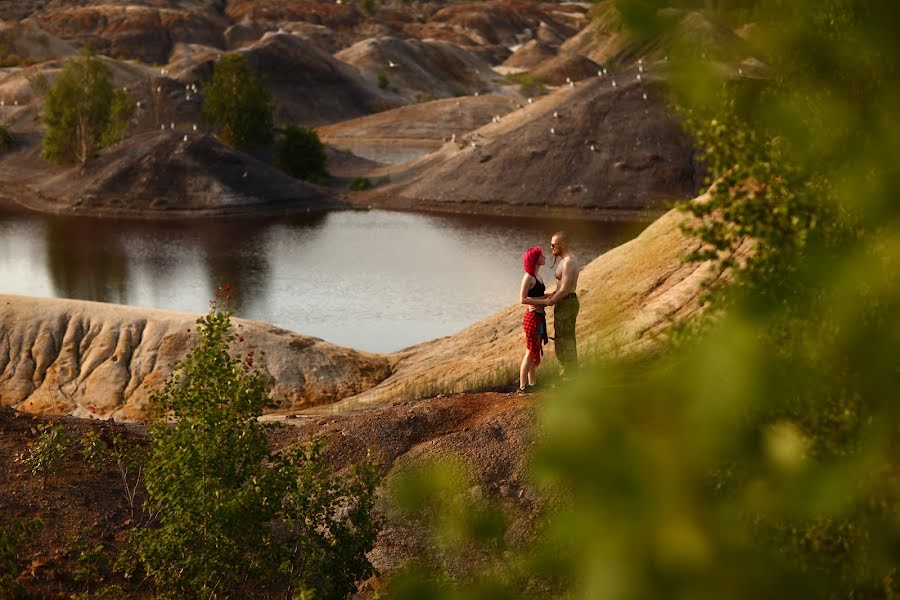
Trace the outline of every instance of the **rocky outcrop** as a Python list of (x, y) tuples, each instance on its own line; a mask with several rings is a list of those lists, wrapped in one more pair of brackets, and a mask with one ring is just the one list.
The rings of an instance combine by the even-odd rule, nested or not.
[(479, 91), (484, 91), (499, 84), (502, 80), (480, 57), (457, 45), (434, 40), (403, 40), (395, 38), (378, 38), (362, 41), (338, 53), (334, 56), (361, 69), (373, 84), (379, 84), (388, 89), (395, 89), (411, 100), (467, 95)]
[(416, 161), (385, 172), (394, 183), (364, 198), (366, 204), (453, 212), (523, 214), (555, 213), (582, 217), (591, 213), (659, 209), (672, 199), (693, 197), (698, 187), (693, 148), (670, 111), (657, 98), (660, 92), (645, 74), (639, 82), (637, 69), (602, 78), (597, 77), (563, 88), (465, 136)]
[(42, 212), (99, 216), (160, 218), (207, 217), (211, 216), (316, 212), (345, 207), (330, 191), (293, 178), (278, 171), (268, 164), (226, 146), (210, 135), (169, 131), (155, 131), (131, 137), (128, 141), (102, 151), (83, 174), (77, 166), (57, 171), (42, 181), (27, 179), (9, 183), (0, 194), (30, 209)]
[[(138, 420), (148, 417), (150, 396), (173, 370), (175, 363), (185, 356), (196, 340), (195, 315), (81, 301), (0, 296), (0, 405), (37, 413)], [(392, 371), (388, 358), (337, 347), (318, 339), (296, 334), (262, 323), (234, 318), (233, 325), (244, 341), (236, 340), (232, 350), (245, 357), (252, 351), (257, 358), (264, 354), (264, 371), (272, 386), (272, 394), (283, 410), (294, 410), (358, 393), (384, 379)]]
[[(703, 286), (714, 274), (709, 263), (689, 263), (683, 259), (699, 247), (699, 241), (682, 233), (681, 226), (687, 217), (676, 209), (654, 222), (636, 238), (602, 255), (583, 268), (577, 290), (581, 306), (577, 322), (577, 340), (582, 357), (633, 357), (656, 351), (659, 336), (671, 322), (682, 320), (699, 310)], [(455, 335), (420, 344), (401, 352), (394, 373), (378, 385), (355, 397), (308, 411), (322, 413), (351, 412), (392, 403), (400, 399), (420, 398), (455, 390), (461, 391), (515, 381), (524, 349), (521, 325), (523, 306), (513, 305)], [(543, 372), (557, 368), (551, 343), (545, 349)], [(553, 318), (551, 309), (548, 313), (548, 326), (552, 336)]]

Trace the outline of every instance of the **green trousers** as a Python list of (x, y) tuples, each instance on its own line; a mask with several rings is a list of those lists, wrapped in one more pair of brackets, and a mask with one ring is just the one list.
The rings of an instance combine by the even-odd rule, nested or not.
[(580, 304), (575, 293), (571, 293), (557, 302), (554, 308), (554, 341), (556, 357), (560, 365), (561, 375), (570, 375), (578, 368), (578, 357), (575, 333), (576, 320), (580, 308)]

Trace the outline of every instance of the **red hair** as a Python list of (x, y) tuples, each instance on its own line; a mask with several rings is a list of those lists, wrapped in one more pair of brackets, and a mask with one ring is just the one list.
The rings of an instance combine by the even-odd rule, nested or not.
[(542, 249), (539, 245), (535, 247), (532, 247), (526, 250), (523, 255), (523, 261), (524, 271), (530, 275), (536, 277), (536, 273), (538, 260), (542, 253)]

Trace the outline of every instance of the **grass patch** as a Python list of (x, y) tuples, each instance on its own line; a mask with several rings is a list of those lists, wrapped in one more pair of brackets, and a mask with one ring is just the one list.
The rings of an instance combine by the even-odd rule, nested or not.
[(527, 72), (509, 73), (504, 76), (510, 82), (520, 86), (519, 90), (521, 94), (530, 97), (535, 96), (539, 96), (547, 94), (547, 88), (544, 82)]
[(356, 177), (352, 182), (350, 186), (350, 190), (357, 191), (363, 191), (371, 189), (375, 186), (372, 183), (368, 178), (364, 177)]

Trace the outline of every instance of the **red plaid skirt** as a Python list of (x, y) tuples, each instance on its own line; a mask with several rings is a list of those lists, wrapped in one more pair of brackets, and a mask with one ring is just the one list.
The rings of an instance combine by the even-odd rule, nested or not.
[(535, 366), (539, 366), (541, 361), (543, 351), (542, 347), (542, 343), (548, 343), (546, 320), (545, 314), (529, 310), (524, 313), (523, 322), (523, 327), (525, 334), (527, 350), (531, 353)]

